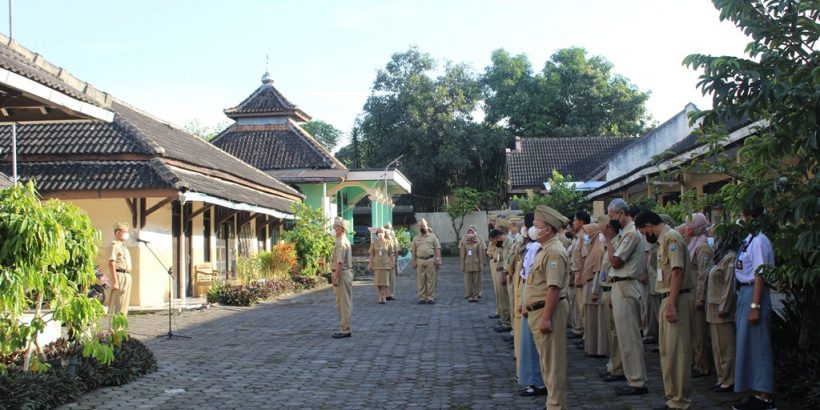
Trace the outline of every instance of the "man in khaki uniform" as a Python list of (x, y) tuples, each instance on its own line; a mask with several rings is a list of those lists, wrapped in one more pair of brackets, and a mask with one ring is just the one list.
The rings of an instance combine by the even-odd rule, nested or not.
[(109, 315), (115, 315), (121, 313), (127, 316), (130, 303), (130, 297), (132, 282), (131, 272), (132, 266), (130, 253), (125, 243), (129, 238), (129, 224), (121, 223), (114, 224), (114, 233), (115, 239), (111, 242), (110, 247), (109, 267), (111, 290), (109, 308)]
[(614, 234), (613, 230), (605, 230), (605, 238), (608, 243), (607, 252), (611, 266), (612, 296), (612, 306), (624, 372), (627, 379), (627, 386), (615, 390), (617, 395), (634, 395), (647, 394), (646, 381), (646, 371), (643, 344), (640, 331), (641, 290), (638, 281), (639, 274), (645, 267), (644, 241), (629, 215), (629, 207), (623, 199), (615, 199), (608, 205), (608, 213), (611, 221), (616, 221), (621, 229), (617, 248), (611, 245)]
[(505, 243), (504, 258), (504, 275), (501, 279), (503, 285), (506, 289), (507, 293), (507, 298), (510, 314), (510, 324), (514, 328), (514, 314), (516, 307), (514, 301), (514, 285), (513, 280), (514, 268), (513, 263), (516, 255), (523, 241), (523, 237), (520, 233), (520, 227), (523, 220), (516, 218), (510, 218), (507, 225), (508, 233)]
[(352, 264), (352, 250), (346, 234), (348, 227), (348, 221), (337, 217), (333, 225), (336, 236), (336, 242), (332, 254), (332, 262), (333, 272), (332, 281), (335, 299), (340, 319), (340, 330), (332, 335), (333, 338), (344, 338), (352, 336), (351, 326), (353, 301), (352, 296), (352, 283), (353, 279)]
[(573, 239), (572, 251), (570, 255), (571, 261), (571, 274), (570, 291), (575, 293), (570, 301), (572, 324), (572, 330), (569, 339), (579, 339), (583, 337), (584, 333), (584, 297), (583, 288), (585, 281), (583, 276), (583, 272), (586, 250), (590, 243), (590, 239), (583, 230), (583, 226), (591, 222), (591, 216), (585, 211), (578, 211), (574, 216), (571, 227), (574, 236)]
[(437, 277), (437, 271), (441, 263), (441, 246), (436, 236), (429, 231), (429, 227), (426, 220), (422, 219), (419, 223), (420, 234), (414, 238), (411, 247), (411, 251), (413, 255), (412, 266), (417, 272), (417, 276), (418, 304), (435, 304)]
[(388, 295), (386, 301), (395, 300), (395, 289), (397, 278), (397, 260), (400, 249), (400, 244), (390, 222), (383, 225), (386, 235), (392, 242), (393, 247), (392, 260), (392, 268), (390, 272), (388, 290)]
[(693, 366), (693, 377), (702, 377), (711, 373), (713, 363), (709, 328), (706, 318), (706, 279), (713, 264), (714, 253), (707, 241), (706, 229), (708, 222), (705, 216), (701, 213), (696, 213), (687, 218), (685, 230), (685, 236), (687, 241), (692, 268), (696, 276), (696, 285), (693, 297), (695, 305), (692, 321), (692, 332), (694, 361)]
[(554, 209), (540, 204), (535, 211), (534, 226), (540, 230), (537, 239), (541, 246), (537, 253), (525, 286), (523, 304), (528, 316), (528, 321), (540, 359), (541, 372), (547, 388), (548, 394), (546, 409), (567, 409), (567, 373), (566, 330), (569, 306), (566, 300), (566, 294), (569, 282), (569, 259), (564, 247), (556, 237), (560, 227), (569, 220)]
[(615, 321), (612, 307), (611, 292), (612, 283), (611, 276), (612, 269), (608, 257), (608, 247), (617, 247), (619, 238), (615, 235), (610, 242), (607, 244), (605, 231), (613, 229), (607, 216), (602, 215), (597, 218), (598, 224), (601, 228), (603, 236), (604, 252), (602, 256), (601, 267), (601, 271), (598, 277), (598, 284), (595, 294), (600, 294), (600, 298), (604, 317), (604, 326), (601, 330), (607, 334), (607, 344), (609, 359), (606, 367), (606, 371), (598, 374), (604, 382), (611, 382), (625, 380), (621, 355), (617, 333), (615, 327)]
[[(488, 239), (487, 252), (490, 268), (491, 281), (493, 285), (493, 296), (494, 294), (496, 312), (495, 315), (490, 315), (489, 318), (494, 319), (500, 319), (501, 315), (501, 310), (500, 301), (498, 295), (498, 288), (499, 282), (497, 279), (497, 256), (501, 249), (497, 247), (491, 230), (489, 238)], [(501, 216), (495, 218), (493, 225), (494, 230), (500, 230)]]
[(655, 288), (661, 295), (659, 334), (660, 357), (664, 384), (664, 392), (667, 399), (666, 408), (686, 409), (690, 407), (691, 385), (691, 368), (693, 360), (693, 351), (691, 341), (691, 323), (693, 312), (693, 289), (695, 285), (695, 279), (684, 239), (678, 232), (664, 224), (658, 214), (648, 210), (640, 213), (636, 219), (636, 224), (650, 243), (657, 243), (657, 270), (654, 274)]

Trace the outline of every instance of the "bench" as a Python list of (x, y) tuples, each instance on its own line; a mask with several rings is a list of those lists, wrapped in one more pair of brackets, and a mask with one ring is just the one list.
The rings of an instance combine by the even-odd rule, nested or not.
[(194, 296), (197, 297), (206, 295), (208, 291), (216, 282), (217, 276), (217, 272), (215, 272), (211, 263), (203, 263), (194, 265)]

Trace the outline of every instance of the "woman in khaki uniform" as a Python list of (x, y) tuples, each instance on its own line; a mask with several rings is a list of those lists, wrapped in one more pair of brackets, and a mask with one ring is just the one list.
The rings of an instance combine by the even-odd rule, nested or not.
[(370, 258), (368, 268), (373, 270), (374, 274), (374, 283), (377, 289), (378, 303), (385, 304), (387, 299), (388, 294), (389, 278), (392, 267), (393, 256), (393, 244), (391, 240), (385, 238), (384, 232), (384, 228), (380, 227), (376, 229), (377, 238), (371, 243), (370, 250)]
[(481, 285), (480, 280), (480, 272), (485, 263), (486, 250), (482, 241), (479, 240), (475, 228), (471, 226), (467, 231), (466, 236), (461, 242), (459, 248), (460, 266), (465, 276), (465, 292), (469, 302), (474, 303), (478, 302), (478, 296), (480, 292)]
[(600, 240), (600, 229), (597, 223), (583, 225), (583, 232), (590, 241), (583, 249), (584, 264), (581, 274), (583, 285), (583, 299), (585, 324), (584, 345), (586, 354), (590, 356), (601, 357), (607, 355), (606, 342), (607, 335), (599, 330), (599, 316), (602, 316), (600, 301), (593, 298), (594, 279), (601, 270), (601, 264), (604, 253), (603, 241)]
[(693, 377), (702, 377), (709, 374), (712, 366), (711, 349), (709, 340), (708, 327), (706, 320), (705, 304), (706, 294), (706, 278), (711, 267), (714, 254), (708, 245), (706, 232), (709, 224), (705, 216), (701, 213), (694, 213), (687, 220), (685, 228), (688, 250), (693, 269), (696, 273), (697, 281), (694, 297), (695, 303), (695, 311), (692, 320), (692, 334), (694, 354)]
[(735, 283), (735, 263), (736, 255), (735, 251), (740, 245), (739, 235), (736, 229), (730, 229), (725, 234), (718, 246), (718, 250), (714, 258), (715, 266), (709, 271), (707, 283), (706, 319), (709, 324), (712, 342), (712, 350), (717, 378), (717, 384), (711, 389), (716, 392), (730, 392), (734, 390), (735, 348), (735, 325), (734, 321), (736, 306)]

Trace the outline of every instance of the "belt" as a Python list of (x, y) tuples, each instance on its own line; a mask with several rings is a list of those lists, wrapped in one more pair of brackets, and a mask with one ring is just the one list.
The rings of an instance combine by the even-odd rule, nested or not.
[(622, 281), (632, 280), (636, 280), (638, 278), (630, 277), (611, 277), (611, 281), (614, 283), (616, 283)]
[[(684, 289), (679, 291), (679, 295), (686, 294), (691, 292), (691, 289)], [(670, 292), (669, 292), (660, 293), (660, 295), (662, 300), (666, 298), (670, 295)]]
[[(527, 311), (535, 311), (541, 309), (545, 307), (545, 301), (541, 301), (526, 307)], [(564, 296), (559, 297), (559, 302), (560, 300), (564, 300), (567, 298)]]
[(427, 257), (417, 257), (417, 259), (428, 260), (435, 257), (435, 255), (431, 255)]
[(607, 292), (611, 291), (611, 286), (601, 286), (602, 292)]
[(116, 272), (119, 273), (129, 273), (130, 275), (130, 271), (120, 269), (116, 269)]
[(750, 282), (746, 282), (736, 281), (736, 283), (738, 288), (746, 286), (754, 286), (755, 284), (755, 282), (754, 281)]

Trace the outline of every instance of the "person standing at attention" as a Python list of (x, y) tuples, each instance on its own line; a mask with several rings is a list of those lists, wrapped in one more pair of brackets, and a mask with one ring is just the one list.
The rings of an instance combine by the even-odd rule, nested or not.
[(353, 279), (352, 264), (352, 252), (350, 243), (346, 235), (348, 224), (346, 220), (337, 217), (333, 226), (336, 236), (336, 242), (332, 252), (332, 265), (333, 269), (332, 282), (336, 304), (340, 319), (340, 330), (334, 333), (332, 337), (337, 339), (351, 337), (352, 333), (351, 327), (353, 302), (352, 297), (352, 283)]
[(414, 238), (411, 247), (411, 251), (413, 255), (412, 266), (417, 272), (417, 276), (418, 304), (435, 304), (437, 279), (437, 272), (438, 268), (441, 264), (441, 247), (436, 235), (430, 232), (427, 220), (423, 219), (419, 223), (419, 228), (420, 234)]

